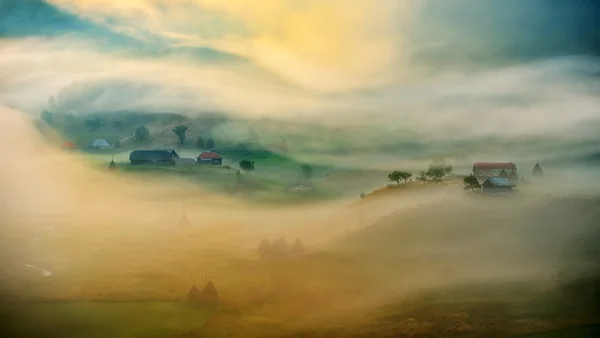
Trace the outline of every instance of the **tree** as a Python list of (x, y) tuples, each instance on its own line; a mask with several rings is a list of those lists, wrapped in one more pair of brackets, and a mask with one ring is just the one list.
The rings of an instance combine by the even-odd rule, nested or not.
[(302, 177), (308, 180), (312, 178), (313, 174), (313, 172), (311, 166), (307, 164), (301, 166), (302, 173)]
[(401, 171), (400, 174), (401, 172), (401, 177), (404, 181), (405, 185), (409, 179), (413, 176), (412, 173)]
[(463, 181), (466, 190), (467, 189), (468, 190), (469, 189), (473, 191), (476, 189), (480, 189), (481, 187), (481, 185), (477, 179), (474, 174), (470, 174), (470, 175), (464, 178)]
[(189, 128), (188, 126), (184, 125), (179, 125), (172, 129), (173, 132), (177, 135), (179, 142), (180, 145), (183, 145), (185, 141), (186, 137), (186, 133)]
[(199, 136), (196, 142), (196, 148), (199, 149), (205, 149), (205, 143), (204, 139), (200, 136)]
[(95, 131), (99, 130), (102, 126), (102, 121), (98, 118), (92, 118), (94, 119), (89, 119), (84, 121), (84, 124), (89, 131)]
[(243, 159), (243, 160), (239, 162), (239, 165), (242, 170), (247, 171), (251, 171), (255, 170), (254, 161)]
[(427, 172), (426, 172), (422, 170), (421, 172), (420, 170), (419, 177), (418, 175), (417, 180), (424, 182), (428, 181), (428, 179)]
[(47, 123), (48, 125), (52, 125), (53, 123), (53, 116), (52, 112), (45, 110), (40, 114), (41, 119)]
[(397, 182), (398, 187), (400, 183), (401, 178), (402, 179), (399, 171), (394, 171), (388, 175), (388, 179), (391, 181), (393, 181)]
[(206, 143), (206, 147), (207, 149), (211, 149), (211, 151), (214, 147), (215, 149), (215, 143), (213, 139), (211, 138), (209, 138)]
[(444, 166), (444, 171), (445, 175), (451, 175), (453, 173), (453, 169), (452, 165), (448, 165)]
[(145, 126), (140, 126), (135, 130), (134, 135), (135, 139), (141, 143), (143, 143), (149, 139), (150, 133), (149, 129)]
[(446, 167), (443, 167), (431, 166), (426, 173), (426, 177), (433, 182), (438, 183), (442, 181), (447, 172)]
[(410, 177), (412, 177), (412, 173), (407, 172), (403, 171), (394, 171), (388, 175), (388, 179), (391, 181), (395, 181), (399, 185), (401, 180), (403, 180), (405, 184)]

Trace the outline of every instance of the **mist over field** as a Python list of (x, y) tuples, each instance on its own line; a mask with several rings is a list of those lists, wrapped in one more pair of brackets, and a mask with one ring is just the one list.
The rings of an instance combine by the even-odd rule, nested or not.
[[(241, 337), (350, 336), (498, 337), (599, 322), (598, 274), (600, 114), (600, 32), (597, 26), (598, 3), (582, 0), (559, 3), (554, 1), (394, 0), (362, 1), (114, 0), (5, 0), (0, 2), (0, 143), (6, 159), (0, 167), (0, 331), (13, 336), (79, 336), (66, 328), (80, 321), (87, 337), (169, 337), (186, 333), (212, 337), (228, 334)], [(514, 162), (522, 179), (514, 198), (481, 198), (463, 191), (463, 180), (475, 162)], [(223, 155), (223, 167), (136, 168), (128, 163), (130, 151), (141, 148), (172, 149), (190, 159), (213, 148)], [(189, 308), (180, 304), (193, 284), (201, 287), (209, 272), (220, 293), (219, 310)], [(305, 253), (282, 261), (262, 259), (256, 248), (264, 238), (273, 245), (283, 236), (290, 246), (301, 239)], [(439, 158), (454, 169), (442, 184), (418, 182), (417, 177)], [(102, 153), (86, 146), (94, 139), (107, 139), (113, 147)], [(316, 191), (306, 195), (290, 193), (290, 187), (306, 181)], [(408, 181), (389, 182), (388, 176), (394, 169), (413, 173)], [(179, 142), (174, 128), (188, 125), (187, 140)], [(256, 162), (256, 171), (237, 170), (246, 158)], [(134, 131), (141, 126), (148, 128), (149, 140), (139, 141)], [(535, 181), (531, 168), (540, 162), (545, 176)], [(70, 141), (76, 151), (60, 149)], [(106, 170), (112, 160), (118, 169)]]

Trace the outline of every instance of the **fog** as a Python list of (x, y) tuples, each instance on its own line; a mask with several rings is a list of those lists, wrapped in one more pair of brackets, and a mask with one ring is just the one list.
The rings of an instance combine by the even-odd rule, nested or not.
[[(594, 243), (598, 238), (598, 168), (581, 159), (598, 151), (600, 124), (600, 61), (593, 49), (585, 48), (596, 36), (590, 32), (581, 43), (552, 40), (552, 34), (522, 36), (517, 7), (496, 2), (484, 8), (458, 0), (452, 6), (431, 1), (381, 1), (375, 8), (370, 1), (291, 2), (271, 1), (250, 4), (245, 1), (30, 1), (26, 5), (43, 7), (94, 28), (92, 36), (78, 32), (19, 35), (18, 23), (0, 26), (15, 35), (0, 36), (0, 142), (6, 160), (0, 167), (1, 296), (10, 300), (97, 300), (182, 299), (193, 282), (211, 273), (223, 300), (218, 317), (242, 321), (218, 327), (219, 331), (253, 329), (263, 336), (275, 327), (278, 334), (347, 325), (350, 331), (359, 326), (377, 325), (389, 306), (398, 306), (393, 315), (421, 302), (507, 302), (505, 316), (521, 311), (525, 299), (543, 299), (541, 307), (567, 317), (581, 310), (597, 317), (597, 312), (560, 298), (563, 284), (597, 274), (599, 257)], [(39, 119), (45, 109), (59, 116), (117, 116), (130, 113), (177, 114), (194, 120), (217, 112), (224, 123), (192, 126), (194, 135), (228, 135), (230, 144), (246, 140), (250, 125), (265, 141), (290, 139), (289, 160), (337, 168), (318, 182), (348, 186), (364, 179), (376, 191), (352, 190), (342, 197), (296, 204), (264, 203), (222, 192), (180, 176), (124, 174), (90, 162), (90, 153), (65, 151), (56, 146), (68, 138)], [(459, 178), (446, 184), (426, 184), (414, 180), (436, 158), (448, 159), (459, 176), (471, 173), (473, 161), (513, 161), (528, 182), (519, 183), (516, 196), (487, 198), (464, 192)], [(259, 241), (283, 238), (290, 244), (301, 238), (306, 255), (283, 261), (265, 261), (256, 253)], [(528, 22), (559, 29), (587, 11), (581, 3), (566, 18), (553, 8), (523, 6), (524, 13), (542, 13)], [(412, 171), (414, 182), (392, 189), (386, 176), (392, 170)], [(133, 47), (99, 41), (106, 32), (135, 40)], [(537, 161), (544, 167), (544, 177), (535, 180), (530, 173)], [(487, 26), (480, 22), (490, 10), (499, 12)], [(158, 137), (156, 147), (173, 146)], [(258, 169), (253, 175), (278, 175)], [(171, 127), (151, 125), (168, 134)], [(381, 181), (365, 178), (381, 172)], [(25, 275), (22, 268), (30, 269), (36, 275)], [(209, 61), (204, 52), (218, 55)], [(191, 226), (179, 226), (185, 217)]]
[[(20, 264), (49, 271), (60, 283), (40, 280), (36, 290), (17, 297), (40, 297), (44, 299), (95, 298), (104, 293), (110, 278), (119, 278), (122, 283), (110, 286), (109, 298), (130, 299), (137, 297), (182, 297), (192, 278), (201, 280), (203, 273), (212, 272), (228, 305), (243, 310), (253, 298), (264, 292), (272, 292), (278, 304), (254, 310), (276, 321), (292, 316), (297, 318), (295, 329), (316, 328), (363, 315), (394, 301), (409, 301), (423, 293), (466, 285), (524, 284), (547, 289), (557, 287), (564, 279), (587, 275), (596, 271), (597, 262), (585, 252), (589, 240), (597, 235), (594, 206), (583, 203), (598, 191), (578, 180), (589, 180), (585, 176), (547, 174), (546, 183), (535, 186), (514, 199), (480, 200), (464, 195), (459, 186), (432, 187), (397, 193), (374, 195), (362, 201), (345, 200), (288, 207), (257, 205), (206, 191), (179, 180), (132, 179), (89, 166), (78, 155), (64, 152), (48, 144), (39, 134), (32, 119), (24, 112), (2, 108), (2, 125), (7, 127), (1, 142), (13, 144), (5, 150), (11, 159), (2, 166), (2, 187), (3, 258), (8, 267)], [(283, 236), (290, 241), (300, 237), (310, 254), (305, 261), (291, 262), (288, 268), (256, 264), (255, 247), (264, 237), (273, 240)], [(14, 297), (23, 290), (13, 282), (19, 278), (6, 267), (4, 293)], [(190, 229), (177, 228), (183, 209), (193, 225)], [(135, 283), (144, 273), (155, 277), (142, 277), (147, 290), (133, 290)], [(271, 282), (259, 287), (266, 277)]]

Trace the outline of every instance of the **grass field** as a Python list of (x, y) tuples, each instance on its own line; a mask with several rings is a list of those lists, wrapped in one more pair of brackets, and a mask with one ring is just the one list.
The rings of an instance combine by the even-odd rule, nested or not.
[(211, 315), (210, 310), (190, 306), (180, 302), (155, 301), (139, 302), (96, 302), (74, 301), (72, 302), (44, 302), (10, 303), (0, 304), (0, 316), (2, 324), (0, 331), (3, 337), (50, 337), (79, 338), (83, 337), (98, 338), (113, 337), (117, 338), (134, 337), (175, 337), (180, 333), (199, 329)]

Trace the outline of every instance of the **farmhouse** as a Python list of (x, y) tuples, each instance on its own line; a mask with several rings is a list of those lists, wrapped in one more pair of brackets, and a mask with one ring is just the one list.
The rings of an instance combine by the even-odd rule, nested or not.
[(517, 178), (517, 168), (515, 164), (511, 162), (503, 163), (480, 162), (476, 162), (473, 166), (473, 174), (477, 177), (480, 182), (488, 178), (495, 177), (501, 177), (515, 179)]
[(163, 149), (161, 150), (136, 150), (132, 151), (129, 158), (132, 165), (165, 165), (174, 166), (180, 157), (173, 149)]
[(487, 179), (482, 185), (482, 189), (483, 193), (494, 194), (502, 194), (509, 193), (513, 191), (513, 185), (511, 181), (506, 178), (498, 177), (491, 177)]
[(204, 152), (200, 154), (197, 158), (197, 162), (198, 164), (207, 165), (222, 165), (222, 159), (223, 159), (217, 152), (213, 151), (208, 151), (210, 152)]

